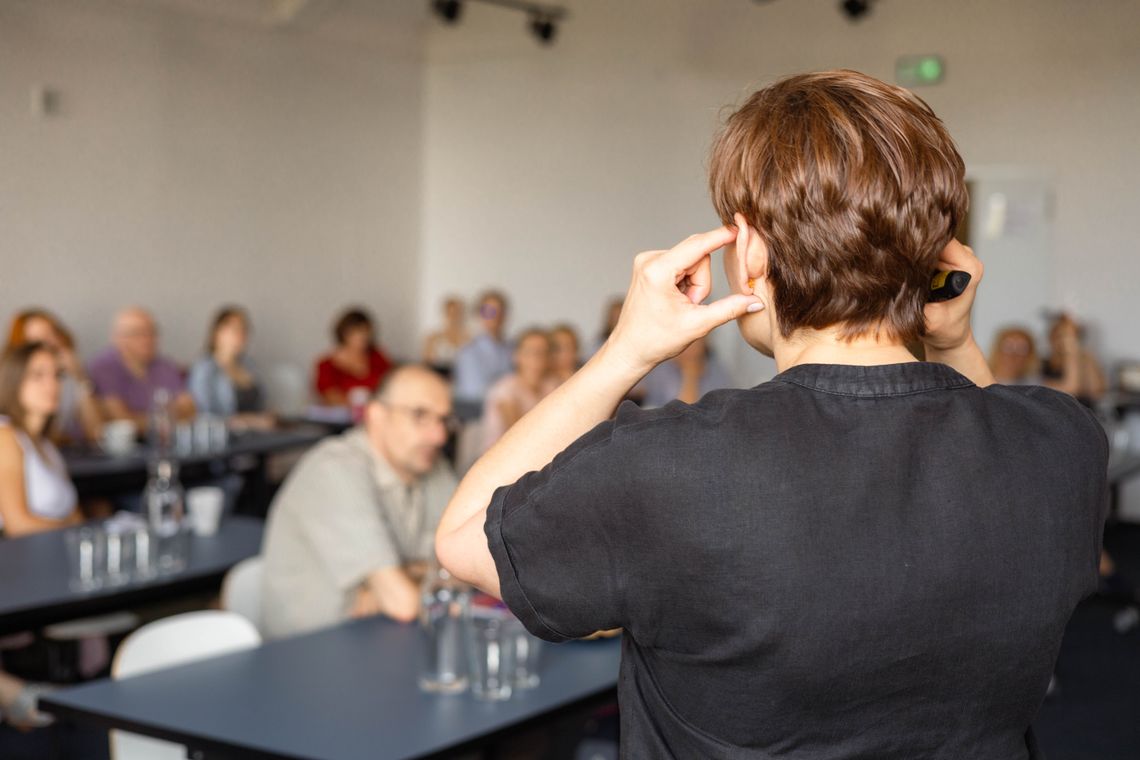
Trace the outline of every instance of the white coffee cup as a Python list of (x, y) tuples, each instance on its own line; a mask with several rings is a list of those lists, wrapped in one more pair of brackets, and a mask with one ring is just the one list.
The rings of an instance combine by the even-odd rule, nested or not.
[(195, 534), (199, 536), (212, 536), (217, 532), (225, 503), (225, 493), (222, 488), (214, 486), (203, 486), (190, 489), (186, 492), (185, 499), (191, 523)]
[(136, 446), (136, 440), (137, 430), (134, 422), (127, 420), (116, 420), (107, 423), (103, 428), (102, 441), (104, 449), (109, 453), (115, 456), (123, 456), (132, 453)]

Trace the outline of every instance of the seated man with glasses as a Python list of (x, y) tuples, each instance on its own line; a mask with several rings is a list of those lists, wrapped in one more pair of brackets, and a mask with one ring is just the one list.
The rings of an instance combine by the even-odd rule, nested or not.
[(305, 455), (289, 475), (270, 508), (263, 551), (265, 566), (262, 613), (267, 637), (291, 635), (335, 624), (351, 617), (384, 614), (401, 621), (413, 621), (419, 613), (419, 583), (430, 562), (434, 561), (433, 536), (441, 515), (456, 486), (455, 474), (440, 453), (454, 425), (449, 384), (435, 372), (423, 366), (405, 366), (388, 374), (367, 407), (363, 424), (339, 436), (325, 440)]

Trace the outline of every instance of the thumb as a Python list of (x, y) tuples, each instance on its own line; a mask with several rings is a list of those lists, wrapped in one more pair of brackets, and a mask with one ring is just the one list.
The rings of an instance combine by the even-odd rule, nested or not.
[(743, 316), (748, 313), (754, 313), (764, 309), (766, 305), (755, 295), (734, 294), (699, 307), (698, 312), (700, 327), (705, 333), (725, 323)]

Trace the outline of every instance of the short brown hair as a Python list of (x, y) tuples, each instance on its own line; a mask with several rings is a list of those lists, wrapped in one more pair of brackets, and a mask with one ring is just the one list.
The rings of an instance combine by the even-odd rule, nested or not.
[(335, 322), (333, 329), (333, 334), (337, 345), (344, 346), (347, 340), (349, 333), (356, 329), (365, 328), (369, 330), (372, 337), (369, 344), (369, 348), (375, 348), (376, 331), (373, 320), (367, 311), (359, 307), (351, 307), (342, 313)]
[(6, 349), (11, 349), (29, 342), (26, 335), (27, 326), (32, 320), (39, 319), (48, 323), (56, 334), (62, 347), (68, 350), (74, 350), (74, 341), (70, 332), (59, 319), (47, 310), (33, 307), (17, 313), (11, 323)]
[(968, 206), (963, 162), (945, 126), (924, 101), (909, 92), (854, 71), (842, 70), (795, 75), (757, 91), (731, 116), (713, 144), (710, 161), (710, 189), (713, 203), (724, 224), (733, 224), (733, 213), (740, 213), (761, 236), (769, 249), (768, 278), (774, 290), (774, 309), (781, 332), (786, 338), (800, 328), (821, 329), (839, 325), (846, 339), (880, 329), (903, 342), (917, 339), (925, 333), (924, 307), (939, 253), (951, 239)]

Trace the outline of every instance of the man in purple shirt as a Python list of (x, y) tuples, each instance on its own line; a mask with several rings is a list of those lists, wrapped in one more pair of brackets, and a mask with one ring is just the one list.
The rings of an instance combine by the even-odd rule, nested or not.
[(109, 418), (133, 420), (141, 433), (146, 430), (148, 413), (154, 392), (160, 388), (170, 392), (172, 414), (176, 420), (191, 419), (195, 413), (194, 403), (186, 388), (182, 370), (172, 361), (158, 354), (158, 329), (151, 314), (140, 307), (131, 307), (119, 312), (114, 321), (112, 331), (112, 345), (92, 359), (89, 366), (89, 376)]

